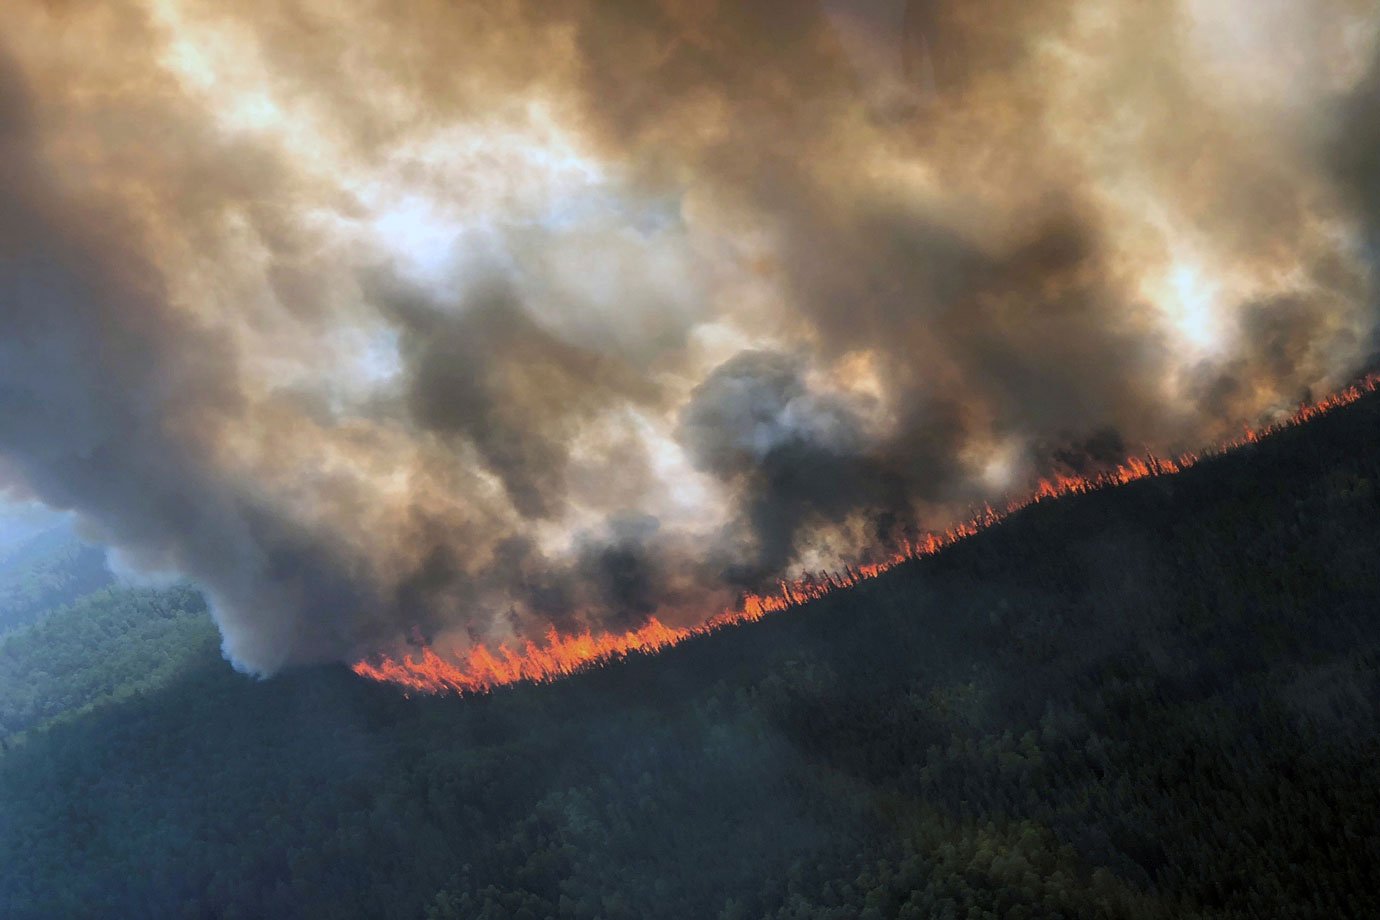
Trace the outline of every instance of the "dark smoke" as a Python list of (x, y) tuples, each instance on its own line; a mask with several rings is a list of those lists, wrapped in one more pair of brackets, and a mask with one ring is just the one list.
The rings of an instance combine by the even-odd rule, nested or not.
[[(1380, 50), (1371, 59), (1367, 73), (1338, 109), (1330, 141), (1330, 160), (1342, 195), (1349, 201), (1364, 229), (1363, 241), (1370, 265), (1374, 265), (1380, 250)], [(1368, 371), (1380, 370), (1380, 301), (1372, 288), (1369, 294), (1372, 306), (1371, 336), (1368, 344), (1370, 352), (1366, 365)]]
[(1087, 473), (1136, 451), (1192, 449), (1347, 380), (1375, 350), (1377, 19), (1365, 4), (1107, 4), (925, 0), (449, 4), (392, 13), (368, 4), (124, 2), (97, 8), (22, 1), (6, 12), (0, 97), (0, 487), (75, 514), (131, 567), (192, 577), (210, 594), (230, 659), (254, 673), (429, 641), (447, 650), (546, 632), (699, 621), (789, 572), (857, 559), (1057, 472)]

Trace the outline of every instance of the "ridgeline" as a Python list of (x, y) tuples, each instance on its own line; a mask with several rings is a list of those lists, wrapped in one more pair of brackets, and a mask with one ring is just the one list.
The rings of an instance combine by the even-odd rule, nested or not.
[(1380, 395), (1177, 474), (1029, 507), (994, 529), (796, 610), (546, 685), (516, 685), (479, 697), (408, 697), (337, 667), (302, 671), (261, 683), (233, 673), (217, 653), (214, 627), (194, 592), (105, 589), (51, 613), (0, 642), (0, 914), (8, 918), (89, 917), (705, 918), (1380, 917)]

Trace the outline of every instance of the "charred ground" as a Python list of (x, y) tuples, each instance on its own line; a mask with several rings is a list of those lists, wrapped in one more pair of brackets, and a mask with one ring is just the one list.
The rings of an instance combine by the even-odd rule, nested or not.
[(238, 677), (216, 656), (214, 627), (193, 593), (108, 590), (55, 613), (0, 645), (6, 751), (0, 765), (0, 913), (14, 917), (88, 916), (618, 918), (1359, 916), (1380, 913), (1380, 717), (1380, 397), (1356, 405), (1178, 475), (1028, 508), (994, 530), (801, 609), (546, 686), (518, 686), (475, 698), (410, 698), (337, 669), (301, 671), (264, 683)]

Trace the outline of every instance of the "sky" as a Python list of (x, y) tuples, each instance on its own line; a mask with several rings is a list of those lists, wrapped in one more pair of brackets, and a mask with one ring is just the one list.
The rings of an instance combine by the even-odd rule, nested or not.
[(0, 559), (32, 538), (61, 525), (68, 519), (66, 515), (53, 512), (40, 503), (32, 502), (9, 502), (0, 497)]
[(1057, 472), (1087, 472), (1145, 450), (1172, 452), (1217, 442), (1343, 384), (1376, 362), (1377, 13), (1371, 2), (1027, 0), (433, 2), (395, 10), (367, 2), (134, 0), (95, 3), (16, 0), (0, 19), (0, 487), (78, 517), (127, 570), (190, 577), (208, 593), (231, 663), (252, 674), (428, 644), (445, 651), (560, 632), (694, 624), (789, 573), (865, 559)]

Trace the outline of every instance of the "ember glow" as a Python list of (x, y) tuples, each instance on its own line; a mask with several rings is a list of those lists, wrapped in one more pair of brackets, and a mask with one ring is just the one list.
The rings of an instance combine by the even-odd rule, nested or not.
[(310, 663), (400, 660), (420, 645), (463, 664), (456, 688), (545, 676), (754, 616), (839, 580), (791, 580), (894, 545), (914, 554), (968, 532), (923, 536), (1013, 493), (1075, 491), (1132, 452), (1174, 457), (1372, 369), (1377, 347), (1380, 8), (1358, 0), (1123, 0), (537, 0), (389, 5), (355, 0), (111, 0), (95, 4), (7, 0), (0, 30), (0, 493), (71, 513), (130, 570), (190, 578), (206, 592), (231, 664), (258, 677)]
[(1004, 510), (984, 509), (983, 513), (946, 531), (909, 542), (882, 561), (809, 575), (781, 584), (777, 593), (767, 595), (749, 594), (741, 605), (711, 617), (702, 625), (686, 628), (670, 628), (653, 617), (638, 629), (617, 633), (561, 635), (552, 627), (542, 641), (500, 646), (495, 650), (476, 645), (463, 658), (449, 659), (428, 648), (401, 658), (384, 656), (355, 663), (351, 669), (361, 677), (396, 684), (413, 693), (479, 693), (517, 682), (549, 682), (635, 654), (652, 654), (688, 639), (781, 612), (876, 577), (905, 562), (937, 554), (949, 546), (997, 524), (1012, 513), (1041, 502), (1127, 484), (1142, 479), (1179, 473), (1206, 458), (1224, 454), (1352, 403), (1380, 389), (1380, 375), (1369, 375), (1362, 381), (1314, 403), (1304, 405), (1285, 418), (1259, 428), (1247, 429), (1243, 436), (1201, 453), (1185, 453), (1174, 458), (1132, 457), (1121, 464), (1090, 477), (1061, 476), (1041, 481), (1036, 490), (1026, 497), (1009, 502)]

